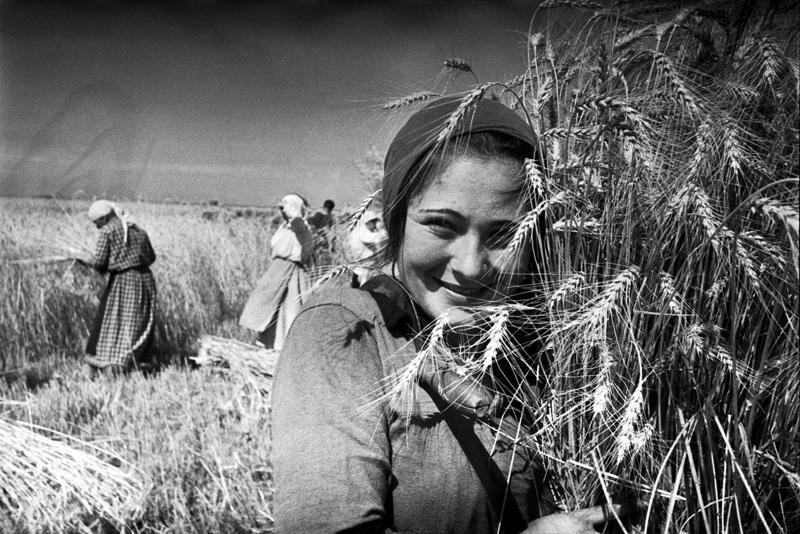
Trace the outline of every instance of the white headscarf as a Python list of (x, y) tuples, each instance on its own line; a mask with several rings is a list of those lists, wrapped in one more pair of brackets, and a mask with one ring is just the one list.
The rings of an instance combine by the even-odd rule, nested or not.
[(296, 194), (289, 194), (282, 197), (280, 204), (281, 206), (290, 218), (299, 216), (300, 217), (305, 218), (306, 212), (306, 203), (303, 198)]
[(112, 213), (120, 220), (123, 227), (124, 237), (124, 242), (127, 243), (128, 235), (128, 227), (136, 222), (133, 218), (121, 204), (103, 199), (100, 199), (93, 202), (90, 206), (87, 213), (88, 217), (93, 221)]

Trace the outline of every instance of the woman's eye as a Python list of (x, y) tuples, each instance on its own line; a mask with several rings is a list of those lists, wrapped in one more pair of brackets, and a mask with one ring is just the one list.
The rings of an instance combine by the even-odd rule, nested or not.
[(425, 226), (427, 226), (431, 231), (440, 236), (444, 237), (448, 237), (455, 234), (455, 229), (451, 222), (445, 219), (431, 219), (424, 222)]

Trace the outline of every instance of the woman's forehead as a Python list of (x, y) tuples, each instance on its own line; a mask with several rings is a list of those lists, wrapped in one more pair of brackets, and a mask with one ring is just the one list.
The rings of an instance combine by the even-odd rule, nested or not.
[(453, 161), (439, 173), (431, 179), (409, 205), (411, 209), (421, 210), (444, 208), (452, 209), (460, 212), (483, 211), (496, 211), (500, 214), (517, 213), (522, 203), (522, 185), (520, 175), (520, 165), (506, 158), (482, 159), (471, 157), (462, 157)]

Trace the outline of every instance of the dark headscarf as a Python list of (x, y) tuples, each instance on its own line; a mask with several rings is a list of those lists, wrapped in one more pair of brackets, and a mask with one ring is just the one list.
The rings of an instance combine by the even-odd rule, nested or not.
[[(397, 230), (393, 214), (406, 191), (404, 187), (408, 178), (408, 174), (437, 143), (438, 136), (445, 127), (448, 120), (462, 102), (462, 97), (450, 96), (435, 100), (413, 115), (399, 131), (389, 147), (384, 164), (384, 174), (381, 193), (384, 207), (384, 220), (390, 237)], [(531, 153), (541, 162), (537, 139), (529, 124), (519, 115), (506, 106), (494, 100), (480, 99), (469, 108), (454, 129), (450, 139), (465, 135), (489, 132), (503, 134), (523, 142), (531, 147)]]

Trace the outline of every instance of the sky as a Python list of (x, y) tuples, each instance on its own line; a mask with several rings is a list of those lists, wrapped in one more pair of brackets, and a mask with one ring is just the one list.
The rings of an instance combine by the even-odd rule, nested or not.
[[(230, 204), (272, 205), (286, 192), (298, 192), (316, 207), (329, 197), (341, 205), (356, 203), (369, 192), (356, 166), (372, 147), (383, 153), (408, 112), (387, 112), (380, 107), (385, 101), (418, 91), (456, 92), (477, 81), (506, 80), (524, 70), (526, 36), (537, 2), (520, 0), (452, 1), (415, 0), (184, 1), (161, 2), (0, 0), (0, 196), (38, 195), (89, 198), (96, 196), (199, 202), (214, 200)], [(468, 60), (475, 73), (447, 74), (442, 62), (451, 56)]]

